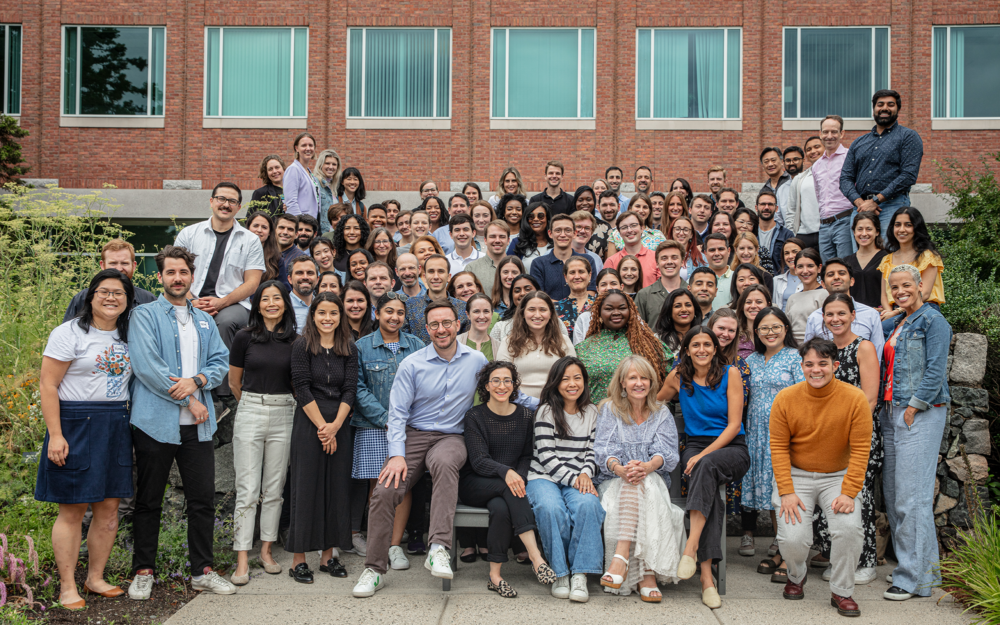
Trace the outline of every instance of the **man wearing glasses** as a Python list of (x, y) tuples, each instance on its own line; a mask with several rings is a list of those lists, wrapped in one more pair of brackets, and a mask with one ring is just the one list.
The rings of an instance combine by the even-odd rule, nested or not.
[[(192, 300), (192, 305), (212, 316), (227, 348), (231, 346), (232, 340), (238, 330), (248, 323), (250, 300), (259, 283), (265, 267), (262, 246), (257, 236), (237, 223), (235, 217), (240, 209), (242, 196), (238, 186), (230, 182), (221, 182), (213, 189), (210, 201), (212, 216), (209, 220), (187, 226), (177, 235), (174, 245), (188, 249), (196, 255), (193, 281), (187, 297)], [(235, 408), (227, 377), (214, 392), (231, 409)]]
[(653, 252), (642, 245), (641, 239), (643, 232), (638, 215), (631, 211), (627, 211), (618, 218), (618, 230), (624, 243), (624, 249), (609, 257), (603, 267), (617, 270), (619, 262), (627, 255), (635, 256), (642, 267), (643, 279), (643, 288), (650, 286), (660, 278), (660, 273)]
[(776, 222), (776, 216), (778, 208), (778, 202), (775, 194), (768, 191), (762, 191), (758, 196), (756, 202), (756, 208), (759, 219), (758, 226), (759, 253), (761, 265), (764, 269), (774, 275), (781, 273), (782, 264), (781, 250), (785, 241), (793, 236), (792, 231)]
[[(388, 457), (372, 494), (369, 511), (368, 546), (364, 570), (353, 590), (354, 597), (369, 597), (385, 586), (395, 509), (402, 501), (407, 491), (426, 470), (431, 474), (433, 485), (430, 513), (429, 548), (425, 566), (436, 577), (449, 579), (453, 577), (448, 549), (452, 548), (453, 521), (458, 497), (458, 475), (468, 456), (463, 435), (465, 413), (472, 407), (478, 372), (489, 362), (482, 353), (467, 347), (456, 340), (460, 325), (458, 309), (448, 301), (435, 301), (427, 305), (423, 313), (425, 332), (430, 336), (431, 344), (405, 358), (400, 364), (392, 385), (387, 419)], [(537, 401), (520, 393), (517, 402), (529, 408), (537, 408)]]

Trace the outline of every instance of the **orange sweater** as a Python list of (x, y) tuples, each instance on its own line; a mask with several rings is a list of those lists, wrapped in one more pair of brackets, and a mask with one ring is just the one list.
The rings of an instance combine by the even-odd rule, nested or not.
[(790, 471), (792, 466), (804, 471), (820, 473), (832, 473), (847, 469), (841, 489), (842, 494), (854, 498), (863, 486), (870, 450), (873, 424), (871, 412), (865, 394), (857, 387), (834, 379), (823, 388), (815, 389), (805, 381), (779, 391), (773, 404), (770, 419), (770, 443), (773, 469), (780, 495), (795, 493)]

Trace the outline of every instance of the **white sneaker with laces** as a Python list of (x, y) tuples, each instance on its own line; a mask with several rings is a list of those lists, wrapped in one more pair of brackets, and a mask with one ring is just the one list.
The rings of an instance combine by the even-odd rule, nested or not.
[(353, 589), (352, 593), (354, 597), (361, 598), (370, 597), (385, 586), (386, 581), (384, 575), (379, 574), (370, 568), (365, 568)]
[(569, 598), (571, 601), (585, 603), (589, 600), (589, 592), (587, 586), (587, 576), (583, 573), (572, 574), (570, 585), (571, 588)]
[(866, 585), (876, 580), (877, 576), (877, 571), (872, 567), (857, 567), (855, 574), (855, 585)]
[(443, 546), (439, 546), (429, 550), (424, 565), (427, 570), (430, 570), (434, 577), (449, 579), (453, 579), (453, 573), (450, 562), (450, 556), (447, 550)]
[(410, 566), (410, 562), (406, 556), (404, 551), (401, 546), (390, 546), (388, 555), (389, 559), (390, 567), (393, 570), (408, 570)]
[(754, 537), (746, 534), (744, 534), (740, 542), (739, 553), (741, 556), (748, 557), (755, 555), (755, 548)]
[(359, 532), (352, 534), (352, 549), (348, 550), (362, 557), (367, 556), (367, 545), (365, 537)]
[(200, 580), (192, 579), (192, 588), (197, 591), (206, 592), (223, 595), (228, 595), (236, 593), (236, 586), (213, 570), (209, 570), (204, 574)]
[(145, 575), (135, 574), (128, 590), (129, 598), (135, 600), (150, 600), (151, 590), (154, 580), (153, 575)]
[(550, 591), (552, 596), (558, 599), (568, 599), (570, 594), (570, 576), (558, 577), (551, 587)]

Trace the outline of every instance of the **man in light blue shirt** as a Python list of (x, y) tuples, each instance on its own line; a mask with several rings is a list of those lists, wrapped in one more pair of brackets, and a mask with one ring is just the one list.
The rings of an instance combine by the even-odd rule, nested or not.
[(301, 335), (305, 327), (314, 292), (319, 282), (318, 273), (318, 265), (311, 256), (301, 256), (295, 258), (289, 268), (289, 281), (293, 287), (290, 296), (293, 312), (295, 316), (297, 333)]
[[(459, 328), (458, 311), (449, 301), (435, 301), (427, 305), (424, 317), (431, 344), (405, 358), (399, 366), (391, 390), (387, 421), (388, 459), (381, 472), (370, 502), (366, 567), (353, 591), (354, 597), (367, 597), (384, 587), (395, 511), (409, 489), (426, 470), (430, 472), (434, 484), (431, 502), (429, 537), (430, 547), (425, 565), (435, 577), (451, 579), (453, 574), (447, 549), (451, 548), (454, 515), (457, 502), (459, 469), (466, 463), (467, 454), (463, 434), (465, 413), (472, 407), (478, 373), (489, 360), (481, 353), (456, 341)], [(518, 402), (533, 409), (537, 406), (537, 401), (522, 394)]]
[[(874, 309), (852, 298), (855, 310), (855, 318), (851, 325), (851, 330), (860, 337), (873, 343), (880, 363), (882, 356), (885, 339), (879, 313)], [(841, 258), (831, 258), (823, 268), (823, 286), (830, 294), (839, 293), (850, 295), (850, 289), (854, 283), (853, 271)], [(809, 315), (805, 334), (805, 341), (817, 336), (829, 340), (833, 340), (833, 335), (825, 325), (823, 321), (823, 311), (821, 307)]]

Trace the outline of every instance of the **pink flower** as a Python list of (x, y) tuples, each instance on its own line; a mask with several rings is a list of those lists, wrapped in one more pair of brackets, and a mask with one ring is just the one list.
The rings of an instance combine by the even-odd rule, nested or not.
[(33, 571), (35, 575), (38, 575), (39, 568), (38, 555), (35, 549), (33, 540), (30, 536), (26, 535), (25, 537), (28, 543), (29, 549), (29, 559), (33, 565)]
[(0, 607), (6, 604), (7, 598), (7, 594), (6, 585), (0, 580)]

